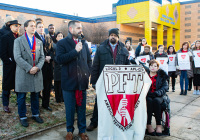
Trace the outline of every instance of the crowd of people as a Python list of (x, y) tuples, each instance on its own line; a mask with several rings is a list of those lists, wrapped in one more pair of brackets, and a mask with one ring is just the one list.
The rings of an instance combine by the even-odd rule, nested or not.
[[(35, 20), (27, 20), (24, 24), (25, 33), (19, 37), (19, 30), (21, 23), (9, 16), (8, 16), (4, 25), (0, 31), (0, 56), (3, 63), (3, 71), (2, 94), (3, 110), (8, 113), (11, 112), (9, 105), (10, 91), (14, 89), (17, 96), (18, 112), (21, 125), (25, 127), (29, 126), (26, 114), (26, 93), (31, 92), (31, 103), (32, 119), (39, 123), (44, 123), (39, 111), (39, 98), (42, 98), (42, 107), (49, 111), (53, 111), (49, 104), (50, 100), (50, 94), (52, 86), (52, 80), (54, 80), (55, 99), (58, 104), (64, 102), (66, 111), (66, 125), (67, 131), (66, 140), (73, 140), (74, 124), (74, 117), (77, 110), (79, 134), (82, 140), (88, 140), (89, 138), (85, 132), (94, 130), (98, 125), (98, 117), (97, 96), (95, 99), (95, 103), (90, 125), (86, 128), (86, 90), (88, 87), (90, 75), (91, 77), (91, 83), (94, 90), (97, 81), (103, 69), (106, 64), (125, 65), (136, 64), (137, 57), (142, 56), (149, 55), (150, 60), (148, 62), (149, 67), (146, 67), (141, 61), (140, 64), (144, 66), (152, 82), (152, 84), (146, 97), (147, 103), (147, 112), (148, 116), (147, 125), (147, 134), (160, 136), (162, 135), (161, 118), (161, 109), (160, 105), (163, 101), (163, 97), (169, 89), (170, 76), (172, 80), (172, 92), (175, 92), (175, 82), (178, 75), (180, 75), (180, 85), (181, 91), (180, 95), (187, 95), (187, 90), (191, 90), (191, 85), (188, 89), (190, 79), (193, 78), (194, 90), (193, 94), (200, 95), (200, 68), (196, 68), (194, 64), (194, 59), (193, 51), (200, 50), (200, 42), (198, 39), (191, 48), (189, 42), (184, 42), (176, 53), (174, 46), (169, 45), (165, 53), (163, 44), (158, 44), (158, 50), (153, 54), (151, 46), (147, 42), (145, 38), (141, 39), (139, 44), (135, 51), (131, 46), (131, 40), (126, 40), (125, 44), (119, 41), (119, 28), (113, 28), (108, 31), (108, 38), (104, 42), (100, 44), (96, 51), (93, 62), (91, 58), (91, 51), (83, 37), (82, 25), (79, 21), (73, 20), (68, 23), (68, 34), (65, 38), (62, 32), (55, 33), (55, 25), (49, 24), (48, 28), (49, 34), (45, 34), (43, 21), (39, 18)], [(177, 54), (179, 53), (187, 53), (190, 57), (189, 62), (191, 66), (190, 70), (180, 70), (178, 62), (178, 57), (176, 57), (176, 71), (167, 73), (163, 70), (159, 68), (159, 64), (156, 58), (163, 57), (168, 58), (168, 55)], [(151, 125), (152, 113), (155, 112), (156, 124), (156, 129), (154, 130)], [(185, 89), (184, 87), (185, 80)]]

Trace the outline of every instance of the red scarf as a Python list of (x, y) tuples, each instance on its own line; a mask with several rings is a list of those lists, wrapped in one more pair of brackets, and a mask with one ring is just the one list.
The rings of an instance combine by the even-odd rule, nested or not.
[(25, 31), (25, 36), (27, 40), (30, 47), (33, 59), (33, 66), (35, 66), (35, 62), (36, 50), (36, 40), (35, 35), (33, 35), (32, 40), (32, 46), (28, 36), (26, 32)]
[[(82, 104), (82, 98), (83, 100), (82, 90), (75, 90), (75, 92), (76, 104), (79, 106), (83, 105)], [(76, 44), (78, 43), (77, 40), (73, 39)]]

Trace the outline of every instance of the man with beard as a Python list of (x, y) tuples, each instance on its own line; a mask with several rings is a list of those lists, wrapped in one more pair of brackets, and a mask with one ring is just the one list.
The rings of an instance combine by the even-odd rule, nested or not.
[(53, 41), (55, 43), (56, 43), (55, 32), (55, 26), (52, 24), (51, 23), (48, 27), (49, 35)]
[(79, 135), (81, 138), (81, 140), (90, 140), (85, 132), (86, 126), (86, 90), (88, 87), (90, 72), (92, 62), (88, 46), (85, 40), (81, 40), (80, 38), (82, 31), (82, 27), (81, 22), (73, 20), (75, 21), (70, 21), (68, 25), (68, 30), (69, 32), (67, 37), (61, 40), (57, 43), (56, 52), (56, 59), (58, 63), (62, 64), (61, 76), (61, 86), (63, 91), (63, 95), (65, 106), (66, 112), (66, 116), (67, 124), (66, 122), (67, 131), (66, 140), (72, 140), (73, 138), (74, 126), (74, 120), (75, 110), (77, 110), (78, 121)]
[(14, 21), (10, 21), (9, 25), (10, 31), (6, 34), (2, 36), (1, 41), (1, 58), (3, 62), (3, 75), (2, 90), (3, 88), (2, 96), (3, 110), (8, 113), (10, 113), (9, 105), (10, 91), (10, 90), (15, 89), (15, 75), (16, 63), (14, 59), (13, 52), (14, 41), (19, 35), (19, 29), (21, 25), (22, 24), (19, 24), (17, 20), (12, 20)]
[[(123, 65), (127, 65), (129, 64), (129, 60), (128, 59), (129, 53), (122, 42), (119, 41), (119, 29), (117, 28), (113, 28), (109, 30), (109, 35), (108, 39), (103, 42), (97, 49), (94, 59), (92, 67), (91, 78), (91, 82), (94, 89), (95, 87), (95, 85), (103, 69), (106, 64)], [(92, 131), (97, 127), (98, 123), (98, 119), (97, 100), (97, 96), (95, 99), (95, 104), (93, 114), (90, 125), (88, 126), (86, 130), (88, 131)]]

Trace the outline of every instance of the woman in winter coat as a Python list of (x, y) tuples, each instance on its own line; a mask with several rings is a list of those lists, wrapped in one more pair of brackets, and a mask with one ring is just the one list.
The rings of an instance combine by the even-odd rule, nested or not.
[[(152, 82), (152, 84), (149, 90), (146, 98), (147, 102), (147, 116), (148, 114), (147, 121), (147, 129), (146, 133), (153, 136), (160, 136), (162, 135), (161, 114), (162, 109), (161, 104), (163, 101), (163, 96), (165, 96), (168, 88), (167, 79), (168, 81), (168, 75), (161, 69), (159, 69), (159, 62), (154, 59), (149, 62), (149, 68), (143, 65), (143, 66), (148, 74)], [(156, 120), (156, 129), (153, 129), (152, 124), (151, 126), (152, 114), (154, 112)]]
[[(57, 57), (54, 57), (54, 84), (55, 94), (56, 102), (59, 103), (63, 102), (63, 98), (61, 86), (61, 65), (57, 63), (56, 58)], [(62, 32), (58, 32), (55, 37), (56, 39), (56, 43), (60, 40), (63, 39), (64, 36)], [(54, 43), (53, 45), (54, 53), (56, 56), (56, 44)]]
[(144, 47), (144, 51), (140, 53), (139, 57), (140, 56), (149, 55), (151, 61), (152, 60), (154, 59), (154, 56), (152, 52), (150, 51), (151, 47), (150, 45), (145, 45)]
[(142, 50), (142, 53), (144, 49), (144, 45), (147, 45), (147, 42), (145, 38), (142, 38), (142, 42), (140, 43), (136, 49), (135, 53), (135, 57), (138, 57), (141, 52)]
[(158, 49), (155, 53), (154, 58), (156, 59), (158, 57), (168, 57), (167, 53), (164, 51), (164, 45), (158, 45)]
[[(194, 77), (193, 82), (194, 86), (194, 90), (193, 94), (196, 95), (200, 95), (200, 68), (195, 68), (194, 62), (193, 64), (193, 71)], [(200, 40), (197, 40), (195, 43), (194, 47), (192, 51), (198, 51), (196, 50), (200, 51)]]
[[(178, 58), (178, 53), (188, 53), (188, 54), (190, 58), (190, 70), (179, 70), (179, 67), (177, 63), (177, 67), (178, 71), (175, 73), (178, 75), (180, 75), (180, 83), (181, 91), (180, 95), (187, 95), (188, 86), (189, 82), (188, 78), (194, 77), (193, 76), (193, 72), (192, 68), (193, 56), (192, 52), (189, 48), (189, 46), (190, 46), (188, 42), (184, 42), (182, 45), (182, 47), (177, 53), (177, 60)], [(185, 92), (184, 89), (184, 80), (185, 82)]]
[[(171, 77), (172, 81), (172, 92), (175, 92), (175, 79), (177, 78), (176, 71), (171, 71), (173, 72), (168, 72), (168, 76)], [(174, 46), (170, 45), (169, 47), (168, 45), (167, 53), (168, 55), (172, 55), (176, 54), (176, 52)], [(169, 77), (168, 84), (169, 86), (169, 81), (170, 79)]]

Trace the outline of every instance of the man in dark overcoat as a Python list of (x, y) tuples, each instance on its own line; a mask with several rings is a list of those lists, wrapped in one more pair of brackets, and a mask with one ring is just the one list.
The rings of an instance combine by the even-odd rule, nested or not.
[(3, 62), (3, 74), (2, 91), (2, 96), (3, 110), (8, 113), (10, 113), (9, 102), (10, 94), (10, 90), (15, 89), (15, 75), (16, 63), (14, 59), (13, 52), (14, 41), (19, 35), (19, 29), (21, 25), (22, 24), (19, 24), (17, 20), (12, 20), (14, 21), (10, 21), (9, 25), (10, 31), (6, 34), (1, 37), (1, 53), (0, 51), (1, 58)]
[(91, 65), (92, 63), (88, 45), (85, 41), (86, 40), (81, 40), (80, 38), (82, 31), (82, 26), (80, 22), (78, 21), (70, 21), (68, 25), (68, 28), (69, 32), (67, 37), (61, 40), (57, 43), (56, 54), (56, 59), (59, 64), (62, 64), (61, 77), (61, 85), (63, 92), (64, 103), (65, 103), (67, 126), (67, 132), (66, 140), (72, 140), (73, 138), (74, 126), (74, 120), (75, 110), (77, 110), (78, 121), (79, 135), (81, 138), (81, 140), (90, 140), (85, 132), (86, 126), (86, 90), (88, 87), (90, 72)]
[(51, 88), (53, 77), (53, 63), (52, 65), (54, 53), (53, 48), (53, 42), (50, 37), (45, 35), (44, 30), (44, 24), (40, 21), (36, 23), (36, 28), (35, 37), (42, 41), (43, 42), (43, 46), (45, 58), (45, 60), (44, 64), (42, 68), (43, 78), (43, 84), (44, 86), (42, 100), (42, 107), (47, 110), (49, 111), (53, 111), (52, 110), (49, 105), (50, 101), (50, 96)]
[[(93, 87), (95, 88), (96, 83), (103, 69), (106, 64), (119, 65), (127, 65), (129, 64), (129, 60), (128, 59), (129, 53), (122, 42), (119, 41), (119, 29), (117, 28), (113, 28), (109, 30), (109, 35), (107, 40), (106, 40), (102, 43), (100, 45), (97, 49), (94, 59), (92, 67), (91, 78), (91, 82)], [(98, 117), (97, 100), (97, 96), (95, 99), (95, 104), (93, 114), (90, 125), (87, 127), (87, 131), (93, 131), (98, 125)]]

